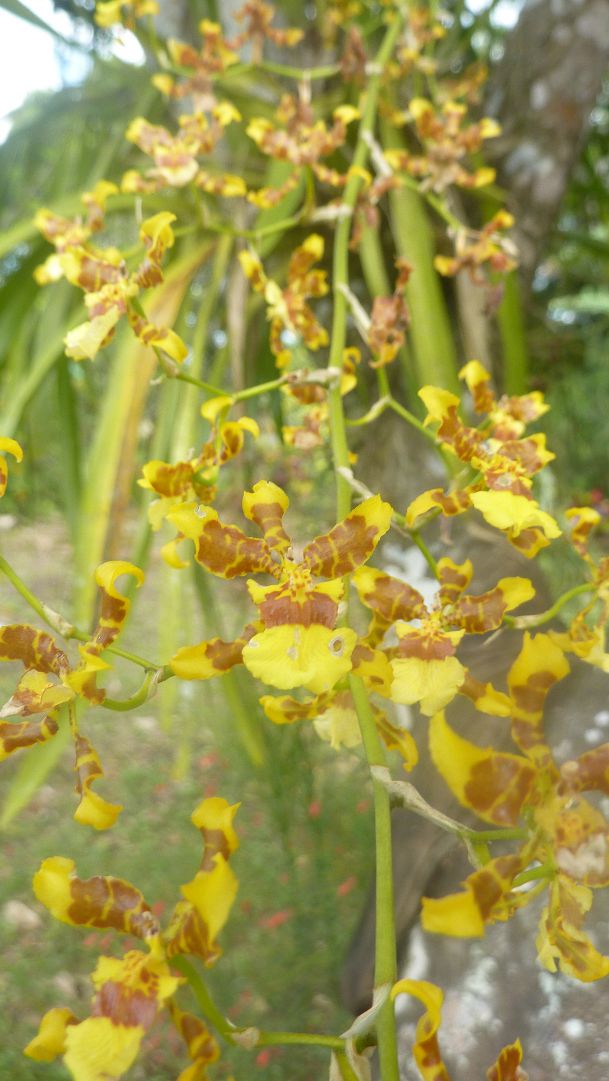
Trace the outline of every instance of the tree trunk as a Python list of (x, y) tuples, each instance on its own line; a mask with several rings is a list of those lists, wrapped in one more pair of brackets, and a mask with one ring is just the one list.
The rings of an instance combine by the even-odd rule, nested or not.
[(524, 282), (529, 285), (549, 235), (555, 226), (561, 203), (586, 137), (592, 111), (600, 93), (609, 64), (609, 0), (529, 0), (506, 43), (504, 56), (491, 75), (486, 102), (486, 113), (500, 120), (503, 135), (489, 143), (488, 157), (497, 168), (500, 182), (508, 193), (508, 204), (516, 219), (515, 238), (519, 248), (521, 272)]

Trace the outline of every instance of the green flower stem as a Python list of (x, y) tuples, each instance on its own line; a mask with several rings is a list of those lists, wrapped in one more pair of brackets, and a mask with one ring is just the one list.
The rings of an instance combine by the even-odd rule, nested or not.
[[(114, 645), (109, 645), (104, 651), (123, 658), (134, 664), (147, 670), (158, 671), (161, 667), (155, 662)], [(88, 633), (75, 628), (73, 634), (69, 636), (83, 642), (89, 642), (91, 637)]]
[(345, 1042), (342, 1038), (329, 1036), (314, 1033), (273, 1031), (259, 1030), (256, 1046), (291, 1045), (316, 1045), (333, 1049), (338, 1052), (344, 1052)]
[(436, 450), (440, 449), (434, 432), (423, 424), (417, 417), (398, 402), (391, 396), (387, 403), (390, 408), (404, 419), (432, 444)]
[(254, 74), (260, 70), (301, 81), (305, 80), (312, 81), (326, 79), (338, 74), (341, 67), (337, 64), (322, 65), (317, 67), (303, 69), (288, 65), (262, 60), (255, 64), (251, 63), (234, 64), (223, 73), (223, 78), (226, 79), (232, 75), (241, 75), (252, 72)]
[(547, 863), (540, 866), (522, 872), (513, 879), (512, 887), (517, 887), (530, 882), (549, 879), (555, 873), (555, 869), (552, 864)]
[(388, 401), (388, 407), (392, 409), (412, 426), (433, 445), (436, 452), (440, 455), (449, 476), (454, 476), (457, 470), (461, 466), (461, 462), (456, 462), (454, 456), (451, 455), (438, 440), (434, 431), (427, 427), (413, 414), (391, 396)]
[[(42, 602), (25, 584), (16, 572), (4, 558), (0, 555), (0, 569), (19, 593), (47, 625), (66, 639), (74, 639), (84, 642), (90, 641), (91, 636), (86, 632), (77, 628), (53, 609)], [(124, 658), (137, 665), (153, 672), (159, 669), (159, 665), (138, 655), (114, 645), (109, 645), (105, 651)]]
[(149, 670), (146, 675), (140, 687), (133, 695), (126, 699), (122, 700), (117, 700), (106, 697), (101, 704), (104, 708), (119, 712), (125, 712), (134, 709), (141, 705), (149, 699), (155, 691), (158, 681), (156, 672)]
[[(350, 177), (346, 186), (342, 205), (345, 212), (338, 222), (334, 245), (332, 282), (334, 305), (329, 366), (340, 370), (346, 341), (347, 299), (344, 291), (349, 285), (348, 263), (349, 253), (348, 247), (351, 229), (352, 217), (363, 181), (361, 171), (365, 165), (370, 151), (368, 141), (374, 130), (379, 95), (384, 71), (403, 26), (404, 14), (396, 14), (393, 22), (389, 28), (374, 60), (373, 69), (376, 73), (368, 81), (364, 110), (359, 128)], [(335, 466), (348, 466), (348, 448), (340, 387), (336, 385), (329, 390), (329, 406), (332, 446)], [(351, 495), (347, 482), (338, 475), (337, 480), (337, 520), (341, 519), (350, 511)]]
[(372, 763), (371, 770), (373, 781), (385, 790), (389, 798), (391, 806), (402, 806), (412, 811), (456, 837), (465, 845), (471, 864), (477, 868), (484, 864), (489, 858), (486, 843), (490, 841), (507, 840), (527, 840), (531, 833), (525, 828), (513, 827), (479, 831), (468, 827), (440, 811), (427, 802), (411, 782), (393, 780), (389, 771), (385, 765), (378, 763)]
[(270, 392), (280, 388), (288, 382), (287, 376), (283, 375), (272, 380), (249, 387), (237, 392), (234, 396), (235, 401), (244, 401), (262, 394)]
[(562, 594), (551, 607), (544, 612), (538, 614), (525, 616), (516, 617), (504, 616), (504, 623), (519, 629), (524, 629), (541, 625), (549, 621), (556, 616), (563, 606), (576, 596), (586, 593), (595, 592), (596, 586), (591, 583), (581, 583)]
[[(346, 213), (338, 222), (334, 245), (332, 279), (334, 305), (329, 362), (329, 367), (340, 370), (346, 341), (349, 242), (353, 214), (362, 183), (360, 172), (365, 165), (369, 154), (369, 142), (374, 130), (382, 76), (403, 26), (404, 13), (397, 14), (385, 35), (373, 65), (374, 74), (369, 81), (352, 164), (352, 171), (344, 193), (343, 206)], [(392, 860), (391, 813), (388, 793), (373, 776), (376, 858), (376, 912), (375, 987), (391, 986), (396, 980), (396, 956)], [(351, 503), (351, 489), (347, 479), (340, 471), (349, 468), (349, 454), (340, 386), (336, 383), (330, 387), (328, 396), (333, 457), (337, 478), (337, 520), (349, 513)], [(380, 1061), (380, 1073), (384, 1081), (399, 1081), (395, 1019), (392, 1001), (388, 997), (376, 1017), (375, 1025)], [(365, 687), (358, 677), (350, 676), (350, 683), (369, 766), (385, 766), (385, 756)]]
[(439, 580), (439, 574), (437, 562), (430, 551), (426, 543), (417, 529), (409, 529), (409, 534), (414, 544), (420, 550), (435, 578)]
[(220, 222), (212, 222), (205, 220), (204, 229), (211, 232), (225, 234), (235, 237), (257, 241), (264, 237), (284, 232), (303, 223), (304, 209), (294, 215), (258, 228), (239, 228)]
[(462, 834), (476, 842), (489, 842), (503, 840), (523, 840), (528, 838), (529, 833), (526, 829), (518, 827), (493, 829), (489, 830), (480, 830), (470, 829), (463, 827)]
[(340, 1054), (345, 1052), (345, 1042), (343, 1038), (313, 1033), (258, 1030), (254, 1027), (245, 1029), (237, 1028), (224, 1016), (212, 997), (204, 980), (192, 962), (182, 955), (171, 958), (171, 965), (179, 971), (187, 980), (203, 1016), (215, 1029), (220, 1036), (230, 1042), (249, 1045), (251, 1039), (251, 1047), (287, 1045), (299, 1045), (318, 1046), (331, 1049)]
[[(447, 224), (449, 227), (457, 232), (466, 228), (463, 222), (452, 213), (441, 199), (432, 192), (428, 191), (423, 194), (426, 201)], [(405, 186), (411, 187), (420, 193), (420, 186), (415, 181), (411, 186), (407, 181), (405, 177)]]
[(231, 404), (244, 401), (276, 390), (285, 385), (302, 385), (303, 382), (328, 386), (327, 370), (320, 370), (318, 379), (312, 372), (304, 382), (293, 378), (293, 374), (285, 374), (274, 379), (245, 388), (235, 393), (217, 387), (180, 371), (171, 371), (167, 373), (169, 377), (195, 386), (213, 396), (225, 396), (231, 398)]
[[(392, 985), (397, 980), (393, 886), (390, 795), (386, 787), (374, 774), (373, 766), (386, 770), (385, 752), (377, 729), (365, 686), (359, 677), (352, 675), (348, 678), (359, 722), (366, 755), (372, 774), (375, 816), (376, 876), (376, 937), (374, 983), (376, 988)], [(380, 1009), (375, 1023), (380, 1059), (380, 1075), (384, 1081), (399, 1081), (394, 1010), (392, 1000), (388, 998)]]
[(165, 372), (168, 377), (194, 386), (204, 391), (213, 397), (224, 395), (226, 392), (215, 386), (180, 370), (175, 371), (165, 368)]
[(0, 555), (0, 569), (6, 576), (16, 590), (42, 619), (46, 623), (54, 630), (65, 637), (72, 637), (74, 633), (74, 627), (53, 609), (45, 604), (30, 590), (12, 567), (4, 558)]
[(360, 1081), (361, 1074), (357, 1074), (350, 1063), (345, 1052), (336, 1050), (335, 1055), (336, 1061), (343, 1081)]
[(355, 419), (347, 418), (345, 423), (348, 428), (353, 427), (359, 427), (367, 425), (378, 419), (389, 406), (389, 399), (386, 397), (382, 397), (375, 402), (365, 414)]
[(212, 998), (204, 981), (194, 965), (182, 955), (171, 958), (171, 965), (186, 977), (198, 1005), (204, 1018), (211, 1023), (221, 1037), (230, 1040), (235, 1028), (232, 1024), (222, 1013)]

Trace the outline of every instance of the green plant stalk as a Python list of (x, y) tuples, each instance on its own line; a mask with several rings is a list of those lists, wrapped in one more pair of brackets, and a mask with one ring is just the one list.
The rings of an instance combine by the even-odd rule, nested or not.
[(217, 396), (225, 394), (226, 392), (212, 384), (197, 378), (189, 373), (178, 370), (176, 371), (166, 371), (168, 377), (192, 386), (197, 388), (212, 396)]
[(229, 670), (222, 678), (222, 687), (228, 705), (232, 715), (233, 722), (252, 764), (260, 767), (265, 762), (266, 754), (262, 732), (255, 716), (248, 707), (244, 700), (238, 680), (235, 672)]
[(520, 827), (491, 829), (492, 830), (477, 830), (464, 827), (462, 831), (462, 836), (476, 842), (489, 842), (503, 840), (524, 840), (529, 836), (529, 832), (525, 829)]
[(182, 955), (178, 955), (171, 958), (171, 965), (185, 976), (201, 1011), (205, 1019), (211, 1023), (219, 1034), (226, 1039), (230, 1040), (231, 1035), (235, 1030), (233, 1025), (224, 1016), (213, 1000), (203, 979), (193, 964)]
[[(359, 129), (352, 165), (352, 172), (345, 189), (343, 205), (349, 213), (340, 219), (336, 231), (333, 258), (332, 284), (334, 305), (329, 362), (329, 367), (340, 371), (346, 339), (349, 241), (353, 214), (362, 182), (359, 172), (365, 166), (369, 152), (369, 142), (374, 130), (382, 75), (402, 28), (404, 15), (395, 13), (393, 22), (386, 32), (374, 62), (374, 74), (369, 80), (364, 110)], [(396, 957), (392, 860), (391, 823), (389, 794), (373, 776), (376, 856), (376, 910), (375, 987), (391, 986), (396, 980)], [(341, 471), (349, 467), (349, 455), (342, 398), (338, 379), (328, 390), (332, 450), (336, 476), (338, 521), (348, 513), (351, 505), (351, 489), (348, 481)], [(384, 752), (364, 685), (358, 677), (350, 676), (350, 683), (369, 767), (386, 765)], [(389, 997), (379, 1012), (375, 1026), (379, 1050), (380, 1071), (383, 1081), (399, 1081), (395, 1019), (393, 1006)]]
[(504, 616), (503, 622), (507, 625), (522, 629), (539, 626), (549, 621), (556, 616), (563, 606), (576, 596), (586, 593), (594, 592), (597, 588), (594, 584), (587, 582), (573, 587), (560, 596), (550, 608), (541, 613), (518, 617), (510, 616)]
[[(396, 947), (393, 886), (391, 821), (390, 797), (386, 787), (372, 774), (375, 820), (376, 879), (376, 931), (374, 985), (376, 989), (393, 985), (397, 976)], [(366, 757), (370, 767), (386, 768), (386, 757), (377, 729), (365, 686), (359, 677), (350, 674), (349, 683), (360, 726)], [(378, 1014), (375, 1024), (379, 1050), (381, 1081), (399, 1081), (395, 1020), (393, 1004), (389, 996)]]
[(555, 866), (551, 863), (545, 863), (545, 864), (522, 872), (513, 878), (512, 886), (517, 887), (534, 881), (543, 880), (547, 880), (555, 874)]
[(392, 397), (390, 397), (387, 403), (388, 407), (402, 417), (407, 423), (413, 427), (426, 439), (433, 445), (435, 450), (442, 453), (442, 449), (438, 444), (435, 433), (427, 427), (413, 414)]
[(510, 395), (523, 395), (528, 388), (529, 364), (520, 287), (517, 271), (513, 271), (503, 278), (504, 290), (502, 301), (497, 313), (497, 317), (502, 347), (504, 391)]
[(345, 1052), (336, 1050), (335, 1056), (340, 1073), (343, 1081), (360, 1081), (361, 1074), (357, 1074), (350, 1063)]
[(260, 1030), (257, 1039), (256, 1046), (287, 1045), (304, 1045), (325, 1047), (338, 1051), (344, 1051), (345, 1041), (339, 1037), (327, 1036), (322, 1034), (301, 1032), (288, 1032)]
[(255, 73), (261, 70), (300, 81), (305, 80), (321, 80), (331, 78), (339, 73), (340, 67), (336, 64), (329, 64), (311, 68), (302, 68), (264, 60), (262, 60), (255, 64), (251, 63), (236, 64), (230, 67), (224, 74), (225, 80), (232, 75), (240, 75), (251, 72)]
[[(76, 627), (53, 609), (42, 602), (25, 584), (4, 557), (0, 556), (0, 570), (4, 573), (16, 590), (37, 613), (44, 622), (63, 637), (67, 639), (74, 639), (85, 642), (90, 641), (90, 634)], [(160, 666), (154, 662), (114, 645), (109, 645), (105, 651), (126, 659), (137, 665), (153, 672), (158, 670)]]
[(117, 700), (106, 697), (101, 704), (103, 708), (119, 712), (125, 712), (136, 708), (145, 703), (151, 696), (154, 692), (156, 681), (154, 679), (156, 673), (149, 669), (140, 687), (133, 695), (126, 699), (122, 700)]
[(53, 609), (45, 604), (30, 590), (17, 573), (4, 557), (0, 556), (0, 568), (16, 590), (44, 622), (48, 624), (51, 628), (65, 637), (71, 637), (74, 633), (73, 625)]
[(409, 532), (410, 537), (421, 553), (424, 557), (435, 578), (439, 579), (438, 563), (433, 556), (426, 543), (417, 529), (410, 529)]
[(398, 402), (391, 396), (388, 400), (387, 405), (405, 420), (433, 445), (435, 450), (441, 458), (449, 477), (454, 477), (462, 467), (462, 463), (455, 459), (438, 440), (435, 432), (428, 428), (413, 414)]
[(233, 402), (244, 401), (279, 388), (288, 381), (285, 375), (254, 386), (245, 388), (235, 393), (226, 390), (199, 379), (189, 373), (179, 371), (170, 376), (178, 381), (188, 383), (213, 396), (226, 396), (231, 398)]
[(302, 1045), (326, 1047), (344, 1054), (345, 1042), (342, 1038), (313, 1033), (260, 1030), (256, 1028), (245, 1029), (237, 1028), (224, 1016), (212, 997), (203, 978), (192, 963), (183, 956), (179, 955), (171, 958), (171, 965), (185, 976), (195, 997), (203, 1015), (214, 1027), (220, 1036), (230, 1042), (239, 1043), (239, 1034), (244, 1033), (251, 1033), (253, 1046)]

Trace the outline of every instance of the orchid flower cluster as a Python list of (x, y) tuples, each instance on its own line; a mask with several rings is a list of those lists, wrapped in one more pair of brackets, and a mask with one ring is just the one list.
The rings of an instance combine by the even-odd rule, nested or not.
[[(453, 823), (476, 865), (458, 893), (422, 901), (422, 926), (434, 935), (481, 936), (489, 924), (511, 918), (539, 892), (548, 890), (536, 944), (539, 964), (589, 982), (609, 974), (609, 961), (582, 928), (595, 890), (609, 885), (609, 823), (584, 793), (609, 793), (609, 743), (560, 763), (547, 742), (543, 720), (546, 696), (569, 673), (568, 653), (609, 672), (604, 630), (609, 614), (609, 560), (597, 557), (592, 537), (600, 517), (588, 508), (570, 508), (562, 523), (542, 504), (535, 478), (553, 458), (542, 433), (527, 431), (548, 409), (540, 392), (496, 395), (484, 364), (472, 358), (460, 370), (464, 394), (427, 382), (417, 391), (426, 413), (420, 422), (392, 390), (393, 374), (406, 355), (420, 269), (399, 252), (393, 293), (387, 277), (367, 308), (349, 282), (349, 253), (364, 260), (390, 198), (406, 190), (444, 210), (455, 255), (436, 255), (435, 269), (447, 277), (468, 269), (474, 287), (496, 285), (517, 263), (507, 232), (513, 221), (502, 209), (477, 229), (456, 222), (442, 200), (453, 184), (474, 192), (493, 181), (494, 172), (473, 160), (500, 128), (493, 119), (468, 116), (480, 82), (479, 69), (448, 90), (433, 53), (446, 28), (423, 8), (383, 2), (384, 38), (372, 57), (366, 5), (350, 0), (328, 4), (327, 44), (335, 60), (323, 70), (278, 66), (295, 85), (278, 93), (274, 112), (262, 95), (247, 103), (233, 91), (250, 69), (276, 75), (269, 48), (294, 49), (304, 31), (280, 25), (270, 3), (248, 0), (236, 17), (241, 30), (231, 39), (212, 20), (201, 21), (199, 45), (172, 40), (158, 44), (163, 65), (153, 84), (169, 103), (175, 129), (137, 117), (125, 136), (144, 156), (116, 182), (102, 181), (82, 197), (85, 215), (67, 219), (45, 209), (36, 225), (55, 250), (35, 273), (41, 286), (63, 278), (83, 291), (88, 319), (66, 333), (67, 357), (93, 361), (109, 344), (122, 317), (158, 359), (160, 378), (196, 386), (207, 435), (175, 461), (155, 458), (142, 465), (139, 486), (153, 497), (148, 510), (151, 529), (170, 532), (161, 552), (172, 573), (184, 574), (193, 561), (208, 575), (243, 582), (244, 625), (230, 641), (218, 635), (180, 647), (159, 666), (149, 664), (133, 709), (167, 679), (206, 682), (240, 665), (263, 687), (259, 704), (271, 725), (307, 724), (336, 750), (361, 748), (370, 766), (376, 809), (378, 923), (375, 1004), (345, 1035), (318, 1038), (332, 1052), (332, 1081), (366, 1081), (370, 1046), (378, 1044), (384, 1081), (398, 1081), (393, 1000), (410, 994), (424, 1004), (413, 1052), (424, 1081), (449, 1078), (438, 1043), (442, 992), (428, 982), (397, 979), (391, 894), (390, 797), (405, 783), (392, 780), (388, 764), (396, 751), (402, 775), (417, 763), (419, 748), (398, 706), (416, 707), (427, 719), (432, 761), (460, 803), (491, 827), (476, 844), (476, 831)], [(143, 947), (97, 961), (90, 1014), (82, 1020), (62, 1006), (47, 1012), (25, 1053), (44, 1062), (60, 1055), (75, 1081), (118, 1079), (132, 1066), (156, 1017), (166, 1010), (191, 1058), (179, 1081), (211, 1079), (223, 1042), (253, 1049), (274, 1035), (232, 1026), (206, 992), (200, 970), (220, 959), (219, 937), (236, 896), (234, 806), (215, 796), (201, 801), (191, 819), (205, 841), (202, 862), (163, 929), (136, 885), (104, 874), (83, 881), (66, 856), (46, 858), (34, 878), (34, 894), (55, 918), (74, 927), (103, 928), (138, 939)], [(135, 658), (117, 644), (131, 609), (124, 577), (141, 586), (145, 571), (127, 560), (107, 560), (96, 569), (100, 613), (92, 634), (79, 629), (35, 598), (3, 560), (4, 571), (54, 633), (26, 623), (0, 627), (0, 659), (25, 668), (0, 715), (0, 757), (26, 752), (68, 727), (75, 751), (76, 823), (102, 831), (113, 827), (122, 808), (98, 793), (102, 764), (80, 721), (81, 707), (110, 703), (98, 680), (111, 670), (113, 657)], [(167, 253), (195, 233), (244, 241), (234, 265), (276, 371), (270, 380), (219, 387), (189, 374), (189, 346), (171, 327), (159, 327), (145, 314), (142, 295), (169, 285), (161, 266)], [(425, 536), (429, 521), (478, 516), (529, 560), (553, 542), (570, 544), (584, 567), (590, 600), (563, 629), (531, 633), (558, 612), (517, 614), (536, 594), (528, 577), (500, 577), (486, 592), (472, 592), (473, 564), (435, 555)], [(336, 523), (310, 539), (286, 522), (291, 496), (267, 472), (261, 450), (254, 483), (242, 493), (240, 525), (226, 493), (240, 486), (239, 459), (246, 448), (256, 460), (268, 415), (243, 413), (245, 403), (271, 393), (301, 412), (299, 424), (282, 426), (283, 443), (304, 453), (327, 449), (338, 481)], [(402, 507), (361, 489), (348, 427), (374, 425), (388, 408), (419, 429), (449, 465), (449, 485), (424, 491)], [(463, 656), (463, 640), (494, 633), (507, 624), (527, 630), (503, 689), (483, 681)], [(382, 569), (382, 543), (391, 530), (419, 546), (438, 585), (434, 599)], [(450, 724), (451, 702), (466, 696), (480, 714), (504, 719), (516, 751), (510, 752), (463, 739)], [(157, 211), (139, 219), (126, 252), (104, 242), (113, 200)], [(99, 2), (97, 23), (131, 27), (155, 14), (155, 2)], [(499, 1081), (524, 1081), (518, 1041), (501, 1050), (488, 1076)], [(348, 102), (310, 92), (317, 78), (340, 79)], [(297, 237), (283, 263), (263, 241), (294, 229)], [(242, 173), (228, 171), (239, 133), (249, 160)], [(378, 397), (364, 415), (356, 416), (366, 383), (378, 385)], [(402, 102), (399, 87), (412, 78), (429, 89)], [(21, 445), (9, 436), (0, 438), (0, 451), (22, 461)], [(507, 833), (514, 850), (494, 857), (487, 847)], [(374, 136), (379, 116), (392, 133), (382, 148)], [(179, 1005), (195, 990), (201, 1017)], [(0, 455), (0, 496), (7, 490), (8, 462)], [(347, 339), (348, 315), (359, 338), (357, 346)], [(447, 819), (427, 806), (425, 813), (443, 827)], [(70, 659), (69, 642), (79, 640), (79, 657)]]

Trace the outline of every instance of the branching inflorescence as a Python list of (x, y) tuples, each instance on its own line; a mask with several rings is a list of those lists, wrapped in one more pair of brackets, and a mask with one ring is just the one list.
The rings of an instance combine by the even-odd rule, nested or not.
[[(397, 750), (408, 772), (419, 757), (416, 742), (392, 712), (392, 703), (417, 705), (428, 719), (432, 760), (460, 802), (493, 829), (471, 830), (407, 795), (408, 805), (460, 835), (476, 865), (458, 894), (423, 901), (422, 927), (438, 935), (481, 936), (489, 923), (510, 918), (542, 890), (549, 891), (536, 946), (539, 964), (589, 982), (609, 973), (609, 960), (593, 945), (582, 926), (595, 889), (609, 885), (609, 824), (582, 793), (609, 792), (609, 744), (557, 765), (542, 724), (546, 695), (569, 672), (568, 653), (609, 671), (604, 631), (609, 605), (609, 562), (595, 557), (590, 538), (599, 516), (588, 508), (571, 508), (566, 516), (568, 540), (586, 567), (589, 601), (561, 631), (534, 632), (562, 607), (561, 597), (549, 613), (517, 615), (536, 592), (525, 577), (500, 577), (486, 593), (469, 592), (473, 564), (435, 557), (424, 535), (430, 521), (469, 514), (504, 536), (528, 560), (563, 534), (555, 517), (541, 506), (534, 479), (552, 458), (542, 434), (526, 432), (547, 410), (540, 393), (496, 397), (484, 365), (470, 357), (460, 373), (467, 397), (426, 382), (418, 392), (427, 413), (421, 421), (404, 406), (387, 372), (409, 370), (408, 327), (420, 316), (408, 285), (423, 269), (391, 253), (397, 280), (377, 286), (371, 254), (392, 195), (415, 192), (449, 227), (455, 253), (436, 257), (435, 268), (447, 277), (468, 269), (475, 287), (496, 290), (516, 261), (505, 232), (512, 219), (499, 208), (475, 228), (457, 219), (447, 195), (454, 185), (475, 193), (493, 181), (494, 172), (476, 161), (484, 141), (499, 134), (494, 120), (469, 117), (479, 72), (452, 85), (433, 52), (446, 29), (425, 10), (385, 1), (378, 29), (359, 2), (329, 4), (326, 65), (309, 69), (270, 61), (267, 48), (295, 49), (303, 31), (278, 26), (270, 4), (248, 0), (239, 15), (240, 32), (229, 40), (216, 22), (202, 21), (199, 44), (154, 40), (163, 69), (152, 81), (175, 109), (173, 129), (135, 117), (125, 133), (142, 155), (118, 182), (101, 181), (82, 197), (86, 216), (70, 219), (40, 210), (36, 224), (55, 249), (35, 274), (41, 286), (63, 279), (83, 290), (87, 319), (66, 333), (67, 356), (99, 363), (123, 315), (139, 342), (155, 350), (161, 375), (200, 392), (207, 439), (177, 461), (149, 460), (139, 483), (155, 497), (149, 512), (153, 529), (173, 528), (162, 554), (176, 575), (194, 561), (210, 575), (245, 580), (246, 625), (230, 642), (218, 635), (183, 647), (158, 665), (120, 649), (117, 641), (130, 609), (127, 593), (115, 584), (125, 574), (142, 583), (142, 569), (119, 559), (99, 565), (100, 617), (92, 634), (79, 630), (38, 600), (3, 559), (1, 569), (52, 631), (22, 623), (0, 628), (0, 658), (25, 668), (0, 716), (2, 758), (51, 739), (67, 724), (74, 741), (78, 823), (102, 830), (112, 827), (121, 809), (91, 787), (103, 776), (99, 757), (82, 731), (76, 703), (104, 705), (106, 692), (96, 684), (118, 654), (145, 670), (143, 688), (124, 708), (140, 705), (164, 679), (206, 681), (240, 665), (274, 692), (259, 698), (268, 720), (282, 725), (308, 721), (337, 749), (363, 745), (373, 776), (377, 844), (377, 937), (375, 1005), (366, 1019), (343, 1036), (236, 1029), (213, 1003), (196, 964), (211, 965), (238, 886), (229, 858), (237, 846), (232, 807), (220, 798), (205, 799), (192, 816), (204, 839), (203, 862), (163, 930), (139, 890), (124, 880), (100, 875), (83, 882), (67, 857), (47, 858), (33, 879), (36, 896), (55, 918), (77, 927), (109, 928), (140, 940), (146, 948), (98, 959), (90, 1016), (82, 1020), (63, 1007), (48, 1012), (25, 1053), (43, 1061), (61, 1055), (76, 1081), (119, 1078), (129, 1069), (158, 1013), (165, 1008), (183, 1037), (191, 1063), (180, 1075), (183, 1081), (207, 1078), (224, 1040), (252, 1048), (273, 1042), (318, 1043), (333, 1054), (332, 1078), (366, 1079), (366, 1047), (378, 1043), (383, 1081), (398, 1081), (393, 1001), (405, 992), (425, 1004), (413, 1052), (424, 1079), (448, 1078), (437, 1041), (442, 993), (422, 981), (397, 981), (391, 893), (390, 802), (405, 784), (391, 779), (386, 751)], [(277, 369), (276, 377), (217, 387), (189, 374), (188, 335), (155, 324), (145, 313), (148, 294), (162, 286), (168, 256), (199, 235), (214, 243), (227, 234), (240, 248), (236, 270), (250, 282), (250, 305)], [(288, 493), (268, 478), (243, 493), (242, 511), (261, 535), (250, 535), (213, 505), (248, 440), (258, 440), (260, 418), (243, 415), (244, 405), (271, 394), (288, 404), (284, 444), (331, 457), (337, 482), (337, 523), (310, 541), (284, 529)], [(347, 441), (346, 400), (368, 381), (379, 393), (356, 427), (372, 428), (388, 407), (413, 423), (449, 464), (447, 486), (424, 491), (402, 508), (373, 493), (352, 508), (349, 469), (358, 470)], [(463, 640), (507, 625), (526, 630), (504, 692), (485, 681), (458, 655)], [(436, 597), (427, 602), (416, 588), (368, 563), (391, 527), (420, 546), (438, 583)], [(504, 718), (516, 750), (512, 753), (466, 740), (450, 726), (451, 702), (464, 694), (482, 715)], [(146, 3), (98, 3), (99, 25), (136, 25), (157, 7)], [(107, 218), (118, 204), (131, 215), (133, 248), (123, 251), (105, 242)], [(502, 1050), (488, 1076), (509, 1081), (524, 1078), (518, 1042)], [(239, 87), (252, 71), (264, 74), (275, 98), (254, 97), (245, 111)], [(350, 252), (359, 256), (372, 301), (349, 283)], [(283, 263), (265, 241), (283, 237), (290, 255)], [(179, 1007), (188, 984), (200, 1014)], [(0, 449), (20, 461), (21, 447), (4, 437)], [(80, 639), (80, 659), (70, 661), (65, 642)], [(505, 844), (499, 857), (487, 850), (495, 836)], [(6, 489), (7, 461), (0, 457), (0, 487)]]

